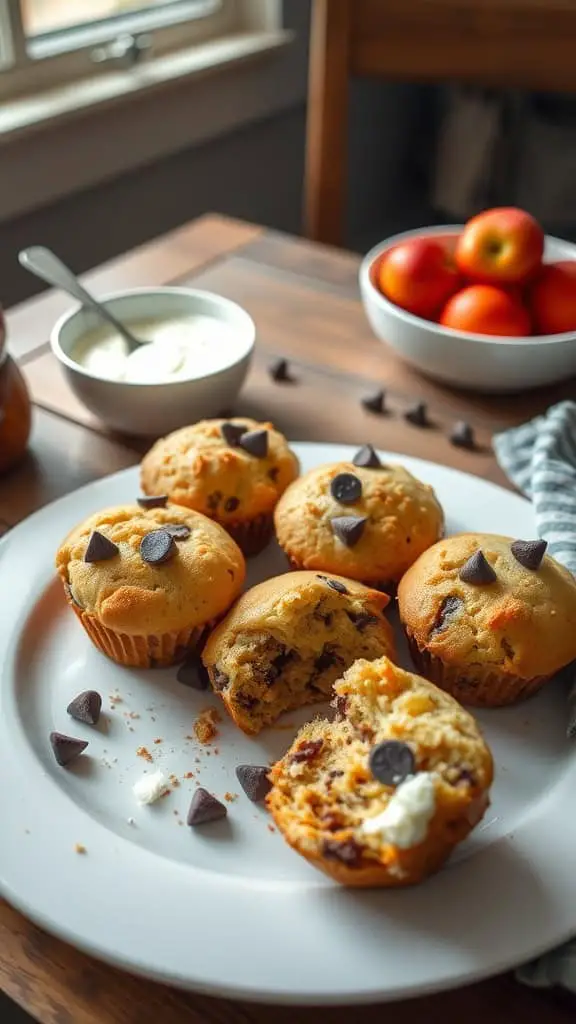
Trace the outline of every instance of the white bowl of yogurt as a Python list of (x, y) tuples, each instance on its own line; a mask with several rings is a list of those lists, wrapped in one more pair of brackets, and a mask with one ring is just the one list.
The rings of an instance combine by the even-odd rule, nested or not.
[(108, 426), (125, 433), (150, 437), (167, 433), (181, 426), (226, 412), (237, 398), (249, 367), (255, 343), (255, 325), (248, 313), (237, 304), (214, 293), (180, 287), (145, 287), (105, 295), (99, 300), (144, 343), (131, 354), (125, 340), (93, 312), (83, 307), (75, 307), (57, 321), (51, 335), (51, 346), (73, 391), (83, 404)]

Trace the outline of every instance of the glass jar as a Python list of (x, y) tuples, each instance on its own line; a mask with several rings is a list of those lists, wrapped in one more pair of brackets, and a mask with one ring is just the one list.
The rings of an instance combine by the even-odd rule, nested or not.
[(24, 456), (31, 429), (31, 402), (25, 381), (16, 363), (8, 353), (6, 347), (6, 332), (4, 316), (0, 307), (0, 474), (13, 467)]

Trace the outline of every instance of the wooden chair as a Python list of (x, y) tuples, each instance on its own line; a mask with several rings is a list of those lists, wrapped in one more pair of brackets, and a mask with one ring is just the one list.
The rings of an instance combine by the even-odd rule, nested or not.
[(423, 82), (457, 81), (504, 87), (576, 92), (576, 0), (313, 0), (309, 79), (305, 197), (305, 232), (310, 239), (336, 245), (342, 244), (346, 180), (348, 100), (348, 88), (350, 76), (378, 76), (389, 80)]

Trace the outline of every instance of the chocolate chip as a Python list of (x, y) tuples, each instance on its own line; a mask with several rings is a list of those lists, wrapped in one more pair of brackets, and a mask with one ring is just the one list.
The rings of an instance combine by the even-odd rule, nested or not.
[(162, 530), (166, 532), (176, 540), (185, 540), (191, 535), (191, 531), (190, 527), (184, 524), (171, 523), (162, 525)]
[(348, 548), (354, 547), (360, 539), (364, 531), (365, 525), (367, 521), (367, 517), (352, 516), (339, 516), (331, 519), (331, 527), (336, 537)]
[(162, 495), (152, 496), (144, 495), (137, 498), (137, 503), (141, 508), (146, 509), (161, 508), (165, 507), (168, 501), (168, 495)]
[(317, 574), (317, 578), (318, 578), (326, 582), (327, 585), (332, 589), (337, 592), (344, 595), (348, 594), (348, 590), (344, 584), (338, 580), (333, 579), (329, 578), (324, 575)]
[(385, 410), (385, 393), (382, 389), (370, 395), (362, 398), (361, 403), (366, 410), (377, 414), (382, 414)]
[(88, 741), (79, 740), (57, 732), (51, 732), (49, 737), (55, 759), (60, 766), (66, 766), (74, 760), (85, 750), (88, 745)]
[(243, 434), (239, 441), (240, 447), (249, 454), (257, 458), (266, 458), (268, 453), (268, 432), (264, 430), (248, 432)]
[(323, 745), (323, 741), (319, 739), (317, 740), (311, 740), (303, 741), (299, 746), (297, 750), (293, 753), (291, 758), (292, 762), (299, 763), (311, 761), (320, 751)]
[(500, 645), (506, 657), (513, 659), (515, 655), (514, 649), (511, 643), (503, 636), (500, 641)]
[(530, 570), (537, 570), (540, 566), (547, 548), (547, 542), (543, 540), (529, 541), (516, 540), (511, 545), (511, 551), (516, 561), (524, 567)]
[(222, 803), (213, 795), (205, 789), (200, 786), (195, 792), (191, 802), (187, 817), (187, 825), (194, 827), (223, 819), (227, 816), (227, 807)]
[(375, 615), (365, 612), (357, 612), (353, 610), (347, 610), (348, 617), (352, 623), (359, 632), (363, 632), (368, 626), (377, 623), (378, 619)]
[(466, 421), (459, 421), (454, 426), (449, 436), (449, 439), (452, 445), (469, 450), (474, 450), (476, 447), (473, 429)]
[(340, 473), (332, 479), (330, 486), (330, 491), (334, 499), (343, 504), (348, 504), (356, 502), (361, 496), (362, 492), (362, 485), (360, 479), (351, 473)]
[(396, 785), (415, 773), (415, 759), (412, 750), (406, 743), (396, 740), (388, 740), (380, 743), (371, 750), (369, 757), (369, 767), (376, 779), (385, 785)]
[(417, 427), (426, 427), (430, 425), (427, 412), (427, 407), (425, 403), (418, 402), (405, 412), (404, 417), (406, 421)]
[(362, 849), (353, 838), (345, 841), (339, 842), (336, 840), (325, 840), (322, 849), (323, 854), (326, 858), (339, 861), (349, 867), (357, 867), (361, 861), (362, 857)]
[(64, 583), (64, 588), (67, 596), (78, 608), (83, 609), (84, 607), (79, 601), (75, 595), (71, 587), (68, 583)]
[(346, 696), (340, 695), (334, 699), (333, 705), (339, 717), (344, 718), (346, 715), (348, 707), (348, 701)]
[(465, 783), (474, 787), (477, 783), (476, 776), (470, 771), (466, 769), (462, 769), (459, 773), (457, 778), (455, 782), (456, 785)]
[(292, 382), (293, 379), (290, 373), (288, 362), (285, 358), (279, 358), (269, 365), (269, 372), (271, 379), (277, 382)]
[(229, 677), (223, 672), (215, 667), (212, 670), (212, 684), (213, 688), (216, 692), (220, 692), (227, 688), (229, 684)]
[(217, 490), (211, 493), (207, 496), (206, 503), (209, 510), (213, 512), (217, 511), (218, 506), (223, 497), (222, 492)]
[(482, 551), (479, 549), (470, 557), (460, 569), (459, 576), (462, 581), (474, 585), (486, 585), (495, 581), (497, 577), (495, 571), (486, 559)]
[(441, 631), (449, 625), (451, 621), (461, 610), (463, 606), (463, 601), (457, 595), (448, 595), (442, 602), (439, 608), (430, 633), (430, 637)]
[(118, 546), (98, 530), (94, 530), (91, 535), (84, 555), (84, 562), (91, 563), (108, 560), (116, 556), (119, 552)]
[(232, 496), (227, 499), (225, 503), (224, 508), (226, 512), (233, 512), (239, 507), (240, 503), (239, 498)]
[(208, 690), (209, 684), (209, 676), (198, 654), (193, 653), (180, 665), (177, 671), (176, 678), (178, 682), (193, 689), (200, 691)]
[(363, 468), (382, 468), (382, 464), (376, 452), (371, 444), (366, 444), (355, 454), (352, 461), (355, 466)]
[(76, 720), (87, 724), (94, 725), (98, 723), (100, 716), (102, 703), (102, 699), (99, 693), (95, 691), (89, 690), (81, 693), (70, 702), (67, 708), (67, 713)]
[(314, 664), (315, 669), (319, 672), (322, 672), (334, 666), (342, 663), (342, 658), (336, 653), (337, 649), (336, 644), (328, 643), (323, 646), (321, 654), (315, 659)]
[(173, 557), (176, 552), (176, 545), (173, 537), (166, 530), (160, 529), (147, 534), (142, 538), (139, 549), (142, 560), (150, 564), (154, 565), (163, 564)]
[(298, 658), (296, 651), (280, 646), (281, 648), (279, 652), (271, 661), (266, 673), (266, 683), (271, 686), (278, 678), (286, 666)]
[(271, 784), (268, 778), (269, 768), (265, 766), (251, 765), (239, 765), (236, 769), (236, 775), (239, 782), (244, 791), (250, 800), (254, 802), (258, 802), (263, 800), (271, 789)]
[(247, 711), (251, 711), (255, 706), (259, 704), (259, 699), (243, 692), (239, 691), (234, 694), (234, 700), (237, 705)]
[(279, 474), (279, 467), (273, 467), (269, 469), (267, 474), (270, 479), (275, 483)]
[(236, 425), (230, 422), (224, 422), (220, 428), (222, 436), (226, 442), (230, 447), (236, 447), (239, 445), (242, 435), (246, 433), (246, 428), (243, 426)]

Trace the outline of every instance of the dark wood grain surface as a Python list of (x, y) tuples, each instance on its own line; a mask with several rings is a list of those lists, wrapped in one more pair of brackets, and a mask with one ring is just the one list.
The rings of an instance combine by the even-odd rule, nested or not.
[[(443, 463), (506, 484), (489, 448), (492, 432), (544, 410), (551, 402), (574, 393), (573, 383), (517, 397), (480, 397), (433, 384), (409, 369), (371, 335), (357, 293), (358, 257), (212, 215), (206, 217), (90, 273), (86, 279), (99, 292), (146, 284), (187, 283), (215, 290), (242, 303), (255, 319), (258, 331), (257, 357), (235, 411), (273, 420), (290, 438), (357, 443), (371, 441), (379, 446)], [(563, 1024), (576, 1019), (576, 1006), (568, 996), (527, 990), (508, 975), (457, 991), (383, 1007), (332, 1009), (271, 1008), (200, 997), (126, 975), (87, 956), (37, 928), (7, 904), (0, 902), (0, 982), (5, 993), (44, 1024), (288, 1024), (294, 1020), (307, 1024), (343, 1024), (359, 1018), (373, 1024), (392, 1013), (396, 1024), (418, 1024), (422, 1019), (447, 1024), (488, 1019), (493, 1024)], [(8, 316), (11, 350), (18, 355), (35, 402), (33, 431), (29, 456), (15, 471), (0, 479), (0, 534), (49, 502), (94, 479), (137, 462), (148, 445), (133, 439), (113, 436), (84, 409), (71, 394), (46, 344), (55, 318), (68, 307), (65, 297), (49, 292), (14, 309)], [(446, 436), (457, 418), (471, 421), (478, 437), (478, 451), (468, 453), (453, 447)], [(293, 360), (295, 383), (273, 384), (267, 370), (272, 359), (282, 353)], [(404, 420), (404, 412), (417, 400), (427, 401), (433, 426), (422, 431)], [(360, 399), (380, 387), (386, 389), (389, 412), (381, 417), (364, 410)]]

